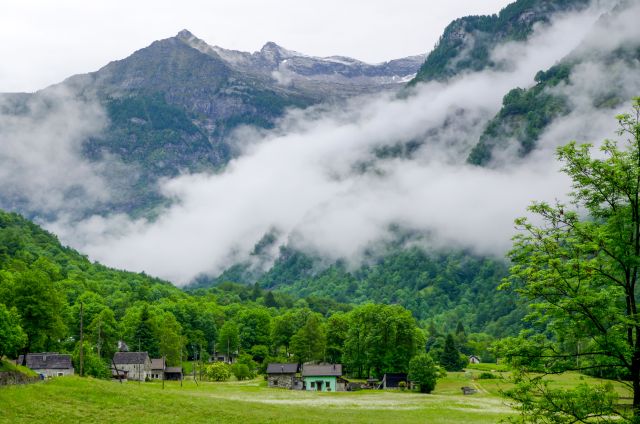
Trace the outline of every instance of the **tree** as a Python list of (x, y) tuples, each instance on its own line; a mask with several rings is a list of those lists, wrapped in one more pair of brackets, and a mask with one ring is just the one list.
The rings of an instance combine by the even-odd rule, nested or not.
[(149, 311), (148, 305), (145, 303), (141, 310), (138, 323), (135, 329), (133, 341), (134, 345), (132, 347), (141, 351), (147, 351), (151, 357), (156, 357), (159, 355), (159, 349), (157, 340), (155, 336), (157, 333), (154, 321)]
[(168, 365), (174, 366), (179, 364), (183, 346), (182, 343), (182, 328), (174, 316), (171, 312), (166, 312), (159, 317), (157, 325), (157, 337), (160, 355), (164, 356)]
[(291, 339), (291, 351), (300, 363), (311, 361), (318, 361), (323, 360), (325, 356), (326, 340), (326, 330), (320, 314), (313, 313), (308, 318), (306, 323)]
[(466, 361), (462, 358), (460, 353), (456, 346), (455, 341), (452, 335), (448, 334), (446, 338), (443, 351), (440, 357), (440, 365), (448, 371), (460, 371), (464, 368)]
[(13, 356), (17, 353), (19, 349), (23, 347), (26, 342), (26, 335), (20, 326), (20, 318), (15, 308), (7, 309), (4, 304), (0, 303), (0, 359), (5, 355), (9, 355)]
[(219, 333), (218, 344), (218, 351), (226, 353), (228, 358), (234, 353), (238, 351), (239, 347), (239, 331), (238, 327), (236, 323), (232, 321), (226, 321), (221, 328)]
[[(604, 140), (599, 154), (593, 154), (591, 145), (578, 145), (574, 142), (558, 149), (558, 158), (563, 164), (562, 171), (572, 179), (571, 204), (535, 203), (528, 209), (539, 217), (539, 225), (521, 217), (516, 222), (521, 231), (514, 239), (514, 246), (510, 254), (513, 265), (510, 278), (503, 286), (515, 289), (523, 298), (532, 303), (529, 319), (547, 331), (541, 334), (524, 333), (517, 339), (507, 340), (501, 344), (501, 353), (518, 368), (517, 386), (506, 394), (515, 400), (522, 414), (522, 422), (587, 422), (593, 417), (600, 422), (640, 422), (640, 316), (638, 312), (638, 283), (640, 263), (640, 97), (633, 100), (632, 113), (618, 115), (619, 134), (627, 139), (623, 142)], [(572, 390), (551, 389), (543, 377), (529, 373), (535, 371), (554, 373), (574, 370), (622, 378), (633, 392), (632, 412), (619, 407), (610, 384), (590, 386), (583, 384)]]
[(238, 323), (240, 334), (241, 347), (246, 350), (248, 350), (255, 345), (270, 345), (271, 325), (271, 317), (268, 311), (263, 308), (244, 309), (238, 316)]
[(434, 389), (436, 385), (438, 374), (438, 368), (429, 354), (423, 353), (412, 358), (409, 364), (409, 370), (408, 379), (417, 384), (418, 384), (420, 392), (425, 393), (431, 393)]
[[(100, 358), (96, 351), (94, 351), (90, 343), (85, 341), (83, 351), (83, 371), (85, 376), (92, 376), (98, 378), (107, 379), (111, 377), (111, 373), (110, 368), (107, 364), (104, 359)], [(72, 355), (73, 363), (76, 370), (80, 370), (80, 343), (78, 341)]]
[(51, 273), (48, 269), (52, 264), (41, 257), (32, 265), (31, 269), (19, 274), (15, 280), (15, 288), (10, 304), (16, 308), (21, 318), (21, 326), (27, 336), (25, 352), (54, 350), (60, 340), (65, 334), (67, 329), (63, 319), (66, 303), (63, 294), (57, 290), (56, 283), (51, 280)]
[(110, 360), (117, 349), (117, 345), (119, 338), (119, 329), (113, 311), (106, 306), (91, 322), (88, 328), (90, 339), (96, 347), (98, 356)]

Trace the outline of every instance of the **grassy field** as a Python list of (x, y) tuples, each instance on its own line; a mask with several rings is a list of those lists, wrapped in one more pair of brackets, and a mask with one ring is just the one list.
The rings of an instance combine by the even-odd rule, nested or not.
[(0, 388), (0, 423), (13, 423), (123, 422), (132, 423), (258, 423), (387, 423), (391, 422), (412, 423), (495, 423), (509, 414), (510, 410), (496, 394), (493, 381), (490, 389), (471, 396), (462, 396), (460, 387), (471, 383), (463, 374), (453, 374), (447, 378), (440, 380), (436, 391), (432, 395), (394, 391), (368, 391), (333, 393), (315, 393), (267, 388), (263, 379), (246, 382), (208, 383), (200, 382), (198, 386), (192, 381), (186, 381), (181, 389), (179, 382), (167, 382), (163, 391), (160, 383), (120, 383), (73, 377), (63, 377), (31, 385)]
[[(440, 380), (434, 393), (429, 395), (396, 391), (368, 391), (333, 393), (318, 393), (269, 389), (262, 378), (246, 382), (212, 383), (185, 381), (182, 388), (179, 382), (167, 382), (164, 391), (160, 382), (143, 383), (129, 382), (124, 384), (87, 378), (63, 377), (31, 385), (0, 388), (0, 423), (65, 423), (72, 422), (95, 423), (210, 423), (390, 423), (495, 423), (513, 413), (498, 394), (508, 384), (502, 379), (473, 379), (482, 371), (471, 370), (465, 373), (452, 373)], [(572, 386), (589, 378), (569, 373), (559, 377), (559, 385)], [(474, 386), (479, 392), (470, 396), (462, 396), (461, 386)]]

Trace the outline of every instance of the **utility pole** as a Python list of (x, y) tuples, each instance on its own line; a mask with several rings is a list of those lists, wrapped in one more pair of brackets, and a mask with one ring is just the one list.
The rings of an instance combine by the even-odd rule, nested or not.
[(163, 364), (162, 381), (162, 388), (164, 391), (165, 383), (165, 378), (166, 360), (166, 355), (163, 355), (162, 360), (163, 360)]
[(79, 354), (80, 370), (80, 374), (81, 378), (83, 376), (84, 366), (83, 347), (84, 349), (83, 342), (83, 302), (80, 302), (80, 349)]
[(182, 338), (181, 336), (180, 357), (180, 364), (181, 370), (180, 383), (180, 387), (183, 387), (183, 372), (182, 372), (184, 368), (183, 367), (183, 363), (182, 348), (183, 350), (182, 343)]
[(139, 337), (139, 341), (138, 358), (137, 360), (138, 364), (138, 381), (140, 385), (142, 377), (141, 375), (140, 360), (141, 356), (141, 342)]

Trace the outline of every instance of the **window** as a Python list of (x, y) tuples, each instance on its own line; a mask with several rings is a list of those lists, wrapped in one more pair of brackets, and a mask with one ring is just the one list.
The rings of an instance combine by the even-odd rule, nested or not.
[(64, 373), (62, 372), (57, 372), (57, 376), (60, 377), (60, 376), (64, 376)]
[(311, 382), (311, 388), (315, 388), (315, 382)]

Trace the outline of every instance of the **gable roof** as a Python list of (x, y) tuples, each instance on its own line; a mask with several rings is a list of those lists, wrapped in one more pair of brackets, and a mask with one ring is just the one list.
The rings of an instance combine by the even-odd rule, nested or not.
[(298, 363), (269, 363), (267, 369), (267, 374), (295, 374), (298, 370)]
[(302, 376), (342, 376), (342, 364), (324, 364), (322, 365), (304, 365), (302, 371)]
[(164, 362), (163, 358), (155, 358), (151, 359), (151, 369), (154, 370), (163, 370), (166, 368)]
[(177, 373), (181, 374), (182, 372), (182, 368), (180, 367), (166, 367), (165, 372), (167, 374)]
[(73, 369), (71, 355), (67, 354), (49, 353), (33, 353), (31, 354), (27, 354), (26, 362), (26, 366), (31, 369)]
[(115, 352), (113, 360), (116, 364), (143, 364), (149, 359), (148, 352)]

